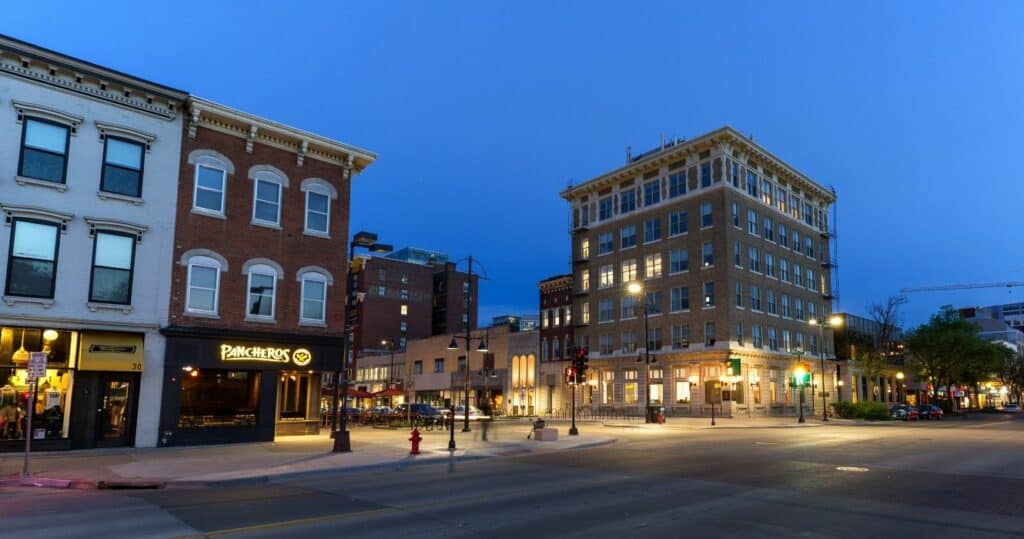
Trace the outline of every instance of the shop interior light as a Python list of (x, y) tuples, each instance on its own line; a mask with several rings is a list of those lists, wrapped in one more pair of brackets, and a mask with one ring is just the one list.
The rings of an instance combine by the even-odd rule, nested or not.
[(56, 330), (48, 329), (43, 332), (43, 337), (44, 341), (49, 342), (55, 341), (59, 336), (58, 332)]
[(188, 365), (182, 367), (182, 370), (189, 373), (193, 371), (193, 367)]
[(193, 369), (193, 370), (189, 372), (190, 376), (195, 377), (197, 377), (199, 373), (198, 369)]
[(25, 331), (23, 328), (21, 336), (21, 340), (19, 349), (13, 353), (12, 357), (12, 361), (16, 364), (27, 363), (29, 359), (29, 355), (28, 351), (24, 347), (24, 339)]

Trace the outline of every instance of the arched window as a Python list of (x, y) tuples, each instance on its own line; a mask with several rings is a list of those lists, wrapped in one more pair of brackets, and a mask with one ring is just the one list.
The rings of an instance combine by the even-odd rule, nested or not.
[(253, 174), (254, 186), (253, 223), (280, 226), (282, 187), (287, 184), (287, 180), (280, 175), (269, 170), (259, 170)]
[(330, 231), (330, 200), (337, 198), (337, 191), (331, 184), (321, 178), (308, 178), (303, 180), (300, 188), (305, 194), (305, 217), (304, 232), (312, 235), (329, 237)]
[(193, 256), (187, 261), (188, 275), (188, 283), (186, 303), (186, 310), (192, 312), (214, 314), (218, 313), (219, 283), (219, 275), (223, 269), (221, 263), (212, 257), (204, 256)]
[(328, 283), (328, 278), (324, 275), (318, 272), (307, 272), (301, 276), (301, 293), (302, 301), (300, 311), (300, 322), (311, 323), (324, 323), (326, 319), (326, 294)]
[(189, 157), (189, 162), (195, 165), (193, 209), (203, 213), (211, 213), (224, 216), (227, 174), (233, 171), (233, 166), (224, 158), (215, 152), (206, 150), (195, 150)]
[(274, 319), (275, 311), (276, 280), (280, 277), (274, 267), (264, 264), (256, 264), (248, 268), (248, 288), (246, 318)]

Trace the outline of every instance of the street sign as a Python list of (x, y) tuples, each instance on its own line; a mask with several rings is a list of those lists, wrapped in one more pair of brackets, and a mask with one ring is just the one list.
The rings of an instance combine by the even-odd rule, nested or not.
[(31, 352), (27, 367), (27, 377), (32, 381), (46, 376), (47, 360), (48, 353), (42, 352)]

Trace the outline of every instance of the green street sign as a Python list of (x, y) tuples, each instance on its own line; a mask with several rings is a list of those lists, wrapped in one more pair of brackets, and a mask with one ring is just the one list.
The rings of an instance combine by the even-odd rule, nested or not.
[(730, 358), (725, 362), (726, 368), (726, 374), (730, 376), (741, 376), (741, 358)]

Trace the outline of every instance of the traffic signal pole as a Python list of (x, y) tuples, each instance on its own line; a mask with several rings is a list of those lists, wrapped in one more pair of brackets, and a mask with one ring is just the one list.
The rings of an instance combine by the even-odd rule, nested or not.
[(572, 420), (571, 425), (569, 431), (569, 436), (577, 436), (579, 433), (576, 424), (576, 388), (577, 384), (575, 379), (571, 385), (572, 404), (571, 408), (572, 414)]

